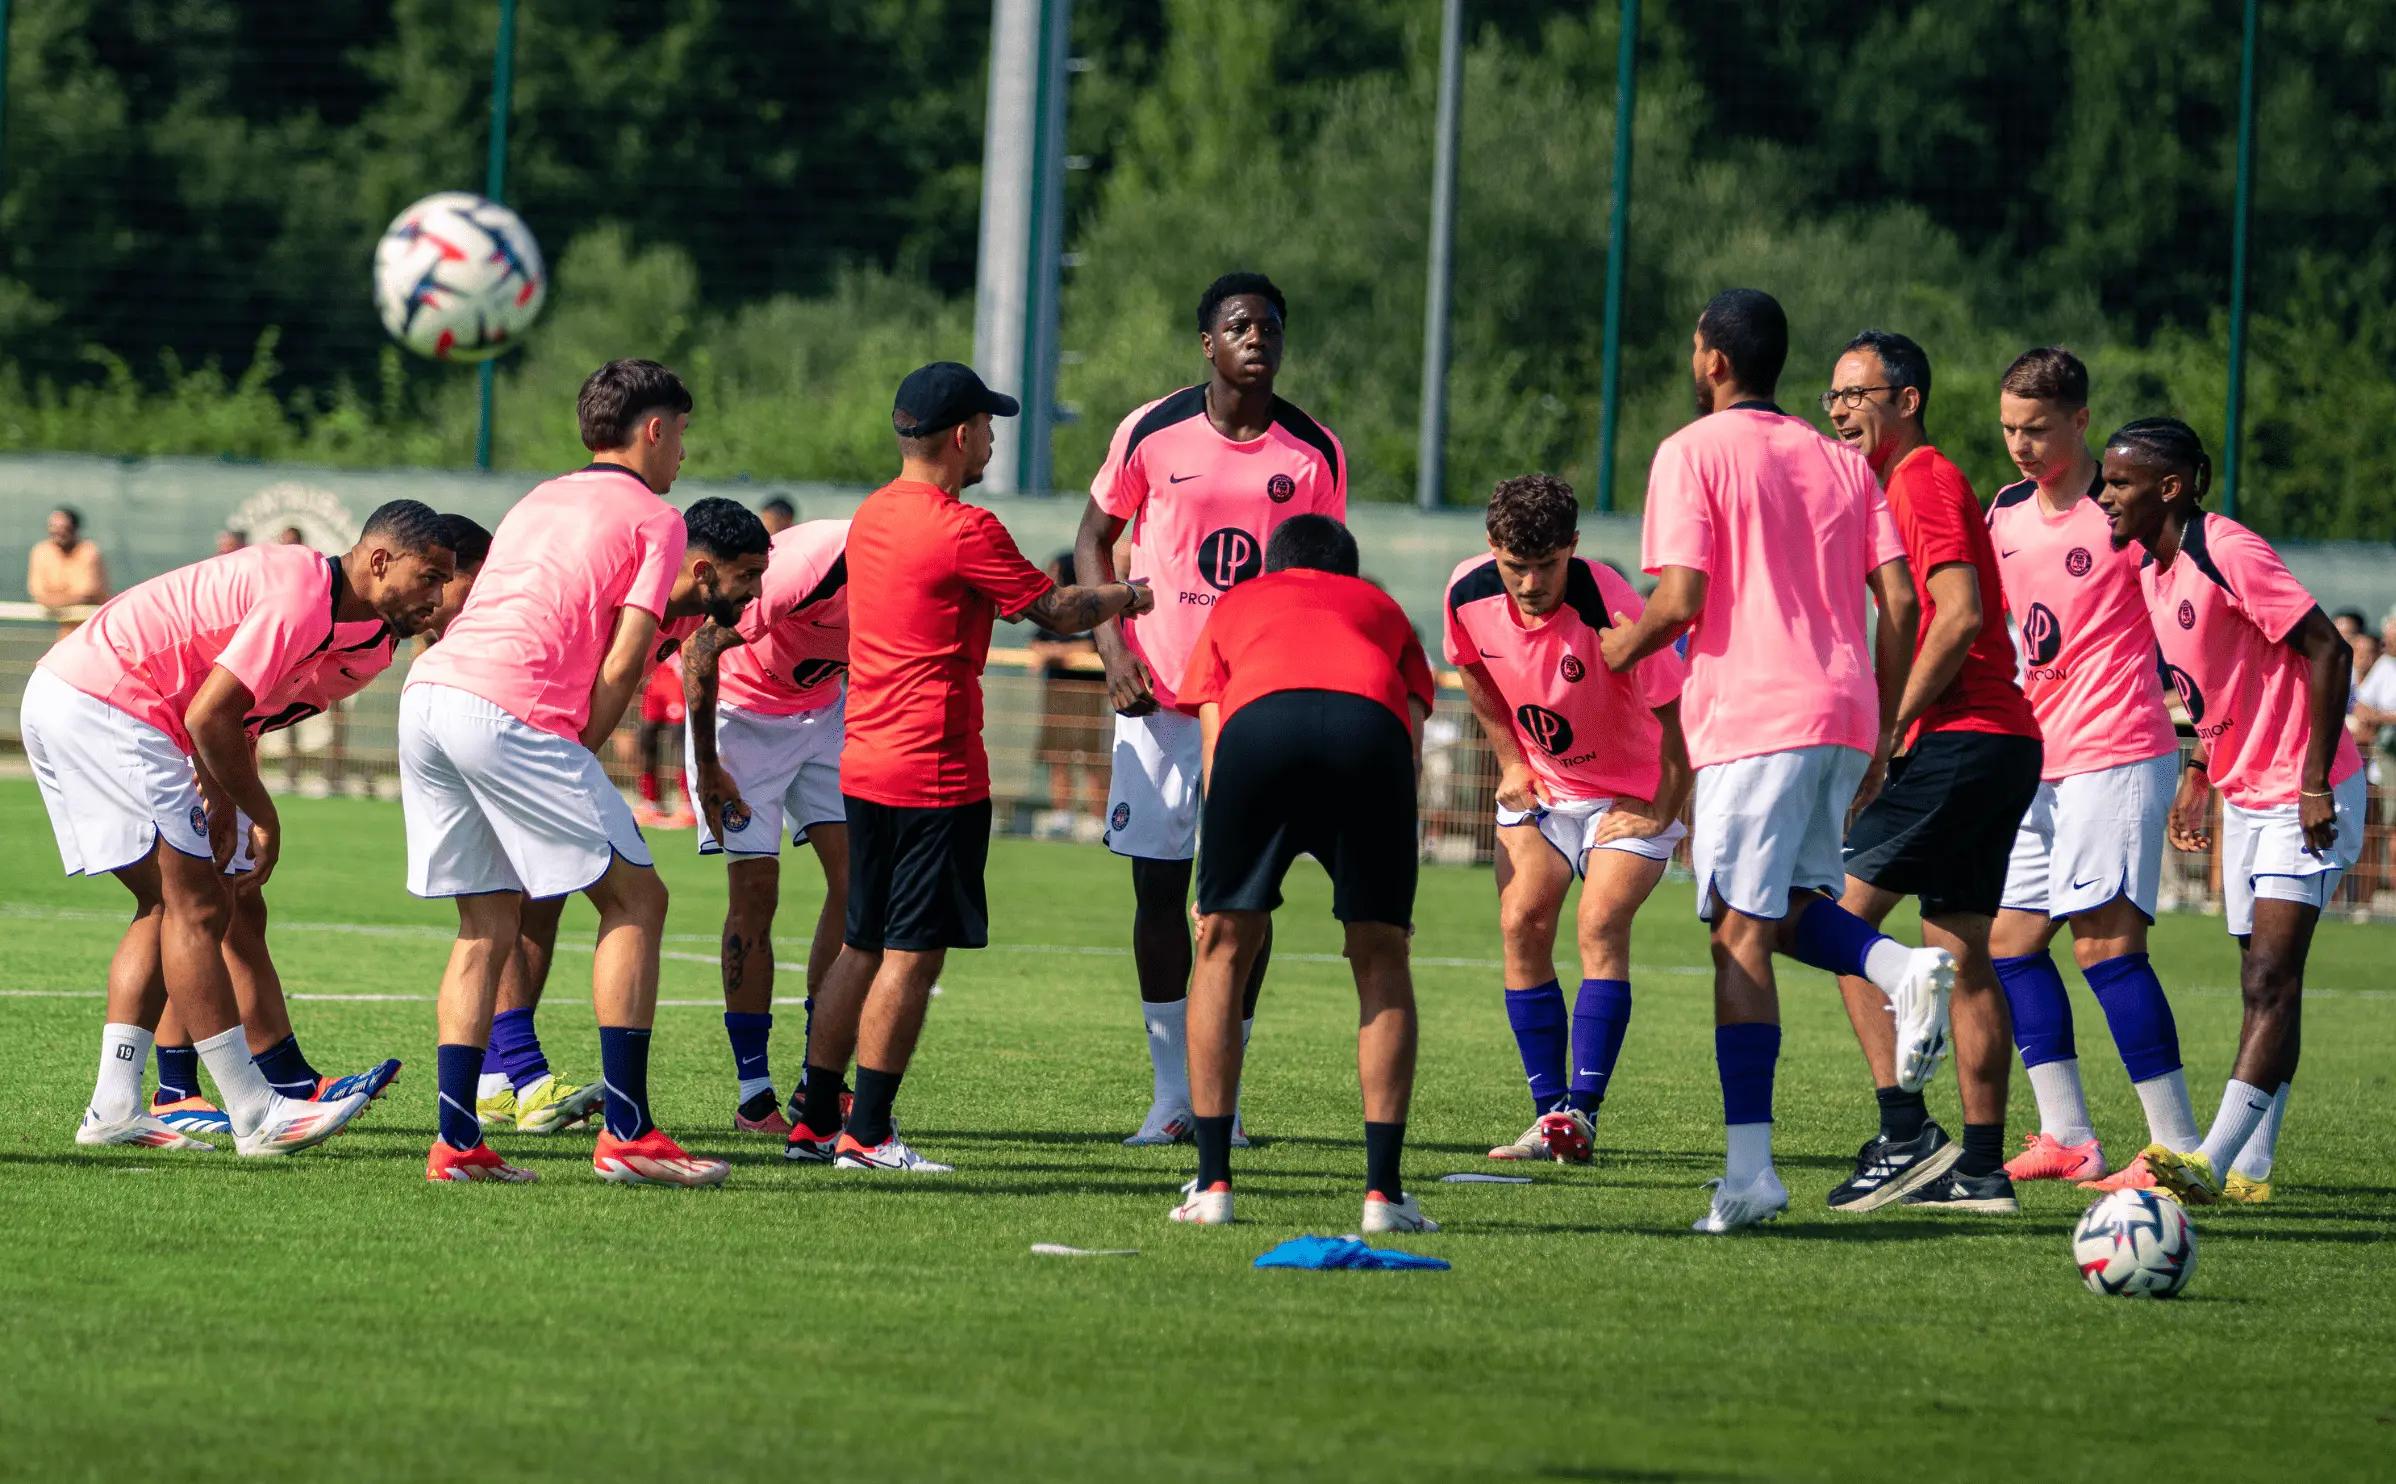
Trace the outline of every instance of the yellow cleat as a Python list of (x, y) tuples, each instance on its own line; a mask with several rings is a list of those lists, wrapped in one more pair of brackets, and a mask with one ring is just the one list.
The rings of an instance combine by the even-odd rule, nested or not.
[(516, 1100), (516, 1127), (519, 1132), (538, 1134), (556, 1133), (590, 1118), (603, 1106), (604, 1084), (579, 1087), (553, 1074), (518, 1093)]
[(2223, 1189), (2208, 1160), (2200, 1151), (2178, 1152), (2158, 1143), (2149, 1145), (2142, 1155), (2158, 1189), (2185, 1205), (2211, 1205), (2222, 1199)]
[(2272, 1198), (2272, 1185), (2268, 1179), (2252, 1180), (2233, 1170), (2226, 1178), (2221, 1193), (2222, 1202), (2259, 1205), (2269, 1203)]
[(486, 1131), (496, 1128), (513, 1128), (517, 1123), (518, 1111), (516, 1095), (512, 1087), (504, 1091), (477, 1098), (476, 1111), (479, 1122)]

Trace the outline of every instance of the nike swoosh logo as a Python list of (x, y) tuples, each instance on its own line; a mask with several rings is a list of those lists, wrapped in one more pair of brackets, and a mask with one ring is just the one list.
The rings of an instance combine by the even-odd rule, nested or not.
[(2001, 558), (2010, 558), (2018, 553), (2018, 550), (2001, 550), (1999, 554)]
[(2075, 881), (2071, 883), (2071, 890), (2083, 890), (2098, 883), (2096, 879), (2091, 879), (2087, 881)]
[(1596, 1077), (1602, 1074), (1590, 1069), (1579, 1069), (1576, 1075), (1584, 1077)]
[(1176, 484), (1201, 477), (1196, 475), (1181, 476), (1179, 475), (1168, 475), (1168, 484)]
[(1494, 653), (1485, 649), (1479, 649), (1479, 654), (1484, 658), (1495, 658), (1499, 657)]

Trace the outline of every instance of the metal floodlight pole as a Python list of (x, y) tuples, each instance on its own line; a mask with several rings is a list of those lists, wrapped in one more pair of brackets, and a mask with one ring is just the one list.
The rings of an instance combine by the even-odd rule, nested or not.
[(2227, 403), (2219, 510), (2225, 515), (2234, 515), (2240, 476), (2246, 342), (2257, 62), (2260, 0), (2245, 0), (2237, 141)]
[(1628, 241), (1628, 215), (1633, 157), (1632, 149), (1639, 0), (1620, 0), (1617, 91), (1611, 201), (1606, 269), (1602, 359), (1601, 418), (1595, 508), (1601, 514), (1615, 510), (1615, 478), (1620, 390), (1621, 320)]
[(1436, 509), (1444, 503), (1444, 474), (1456, 194), (1462, 72), (1463, 0), (1443, 0), (1424, 348), (1418, 452), (1417, 503), (1421, 509)]
[(1051, 449), (1057, 358), (1059, 281), (1062, 267), (1065, 82), (1069, 0), (993, 0), (975, 307), (974, 365), (990, 385), (1020, 398), (1021, 416), (995, 422), (988, 486), (996, 492), (1044, 492), (1052, 482)]
[[(508, 126), (512, 102), (512, 82), (518, 0), (500, 0), (493, 75), (491, 128), (485, 195), (495, 202), (504, 200)], [(476, 469), (488, 471), (491, 467), (496, 365), (495, 359), (483, 362), (479, 368), (479, 414), (475, 458)]]

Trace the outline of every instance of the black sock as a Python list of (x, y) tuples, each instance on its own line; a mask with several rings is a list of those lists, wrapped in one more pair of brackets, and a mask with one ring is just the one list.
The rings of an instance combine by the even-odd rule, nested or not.
[(1406, 1126), (1403, 1122), (1368, 1122), (1364, 1123), (1368, 1191), (1377, 1193), (1393, 1203), (1403, 1199), (1400, 1177), (1400, 1166)]
[(2003, 1164), (2003, 1125), (1999, 1123), (1986, 1124), (1966, 1122), (1963, 1126), (1961, 1143), (1963, 1151), (1954, 1167), (1960, 1173), (1973, 1176), (1985, 1176), (2000, 1170)]
[(843, 1078), (840, 1070), (810, 1064), (806, 1065), (798, 1100), (799, 1122), (812, 1132), (821, 1135), (829, 1135), (839, 1130), (842, 1122), (839, 1100)]
[[(892, 1107), (904, 1074), (900, 1071), (885, 1071), (859, 1064), (857, 1068), (854, 1097), (845, 1131), (860, 1144), (870, 1148), (885, 1142), (892, 1133)], [(832, 1083), (832, 1105), (837, 1110), (837, 1081)]]
[(1910, 1092), (1891, 1086), (1876, 1089), (1876, 1098), (1879, 1106), (1882, 1134), (1892, 1142), (1905, 1143), (1919, 1136), (1927, 1120), (1925, 1100), (1919, 1091)]
[(1217, 1117), (1194, 1116), (1194, 1137), (1198, 1158), (1197, 1189), (1202, 1192), (1212, 1188), (1217, 1182), (1229, 1182), (1230, 1139), (1234, 1116)]

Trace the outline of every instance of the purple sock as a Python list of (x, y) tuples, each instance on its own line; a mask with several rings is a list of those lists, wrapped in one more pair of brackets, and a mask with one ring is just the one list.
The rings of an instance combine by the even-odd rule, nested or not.
[(1570, 1094), (1573, 1105), (1585, 1112), (1594, 1111), (1606, 1095), (1626, 1034), (1632, 1008), (1631, 987), (1626, 980), (1585, 979), (1581, 982), (1572, 1017), (1572, 1064)]
[(438, 1128), (441, 1141), (460, 1151), (472, 1150), (483, 1142), (479, 1119), (475, 1112), (477, 1085), (484, 1049), (465, 1044), (443, 1043), (437, 1047)]
[(551, 1074), (551, 1070), (540, 1045), (534, 1023), (534, 1008), (529, 1007), (497, 1014), (492, 1022), (490, 1050), (498, 1056), (501, 1068), (519, 1093)]
[(1571, 1050), (1571, 1026), (1559, 983), (1553, 980), (1533, 988), (1505, 990), (1506, 1008), (1537, 1114), (1543, 1115), (1562, 1105), (1568, 1096), (1567, 1059)]
[(2089, 966), (2083, 974), (2099, 1002), (2133, 1084), (2140, 1083), (2181, 1070), (2182, 1062), (2175, 1018), (2146, 953), (2132, 953)]
[(2072, 1012), (2065, 984), (2050, 954), (2041, 953), (1995, 958), (1994, 968), (2010, 1009), (2016, 1043), (2025, 1069), (2076, 1057)]
[(1726, 1126), (1772, 1122), (1774, 1078), (1782, 1031), (1778, 1024), (1745, 1023), (1718, 1026), (1715, 1033), (1718, 1073), (1722, 1091)]
[(1838, 975), (1864, 977), (1867, 953), (1886, 936), (1833, 901), (1823, 897), (1806, 905), (1795, 922), (1792, 955), (1804, 964)]

